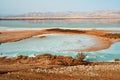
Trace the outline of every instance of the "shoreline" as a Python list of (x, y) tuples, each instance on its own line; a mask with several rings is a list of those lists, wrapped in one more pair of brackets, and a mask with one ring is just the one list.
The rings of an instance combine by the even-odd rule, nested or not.
[[(12, 30), (7, 28), (7, 30), (6, 30), (2, 32), (1, 32), (0, 36), (1, 40), (0, 38), (0, 43), (13, 42), (21, 40), (28, 38), (30, 38), (38, 35), (49, 34), (64, 34), (62, 35), (67, 34), (76, 35), (83, 34), (93, 37), (97, 38), (96, 39), (96, 46), (95, 44), (93, 48), (92, 46), (82, 51), (86, 51), (88, 52), (100, 50), (106, 49), (110, 47), (111, 45), (117, 41), (120, 41), (120, 34), (114, 34), (111, 33), (108, 35), (109, 32), (117, 32), (119, 33), (120, 31), (120, 30), (95, 30), (97, 29), (84, 30), (73, 28), (75, 29), (68, 28), (70, 29), (66, 28), (53, 28), (47, 29), (49, 28), (45, 29), (47, 28), (41, 29), (34, 28), (30, 29), (26, 28), (23, 29), (22, 27), (21, 31), (18, 27), (17, 29), (15, 28), (16, 29), (13, 28)], [(80, 51), (78, 50), (68, 50), (71, 51)], [(42, 37), (45, 38), (45, 37), (46, 36)]]
[(117, 32), (115, 31), (120, 32), (120, 28), (59, 28), (55, 27), (49, 28), (14, 28), (4, 27), (0, 27), (0, 32), (14, 31), (18, 31), (31, 30), (39, 30), (52, 29), (64, 29), (77, 30), (99, 30), (108, 31), (112, 31), (115, 32), (113, 31)]
[(10, 17), (6, 18), (0, 18), (0, 20), (71, 20), (78, 19), (76, 20), (81, 19), (120, 19), (120, 18), (115, 17), (111, 18), (113, 17)]
[[(11, 58), (4, 57), (0, 57), (0, 80), (8, 80), (10, 79), (15, 80), (22, 79), (29, 80), (27, 79), (34, 80), (40, 79), (43, 80), (80, 80), (78, 79), (85, 80), (90, 80), (94, 79), (98, 80), (105, 79), (119, 80), (120, 78), (119, 73), (120, 75), (120, 61), (110, 62), (82, 62), (69, 56), (57, 56), (49, 54), (44, 54), (42, 55), (38, 55), (34, 57), (22, 56), (18, 56)], [(107, 47), (108, 47), (114, 43), (114, 41), (116, 41), (120, 40), (120, 34), (109, 34), (109, 32), (120, 32), (120, 30), (78, 30), (64, 29), (52, 28), (54, 29), (50, 29), (32, 30), (19, 30), (21, 31), (15, 29), (3, 31), (4, 32), (0, 32), (0, 38), (1, 43), (12, 42), (13, 42), (36, 36), (38, 35), (47, 34), (68, 34), (75, 35), (84, 34), (97, 37), (98, 39), (99, 37), (101, 42), (105, 41), (104, 45), (105, 45), (107, 41), (108, 44)]]

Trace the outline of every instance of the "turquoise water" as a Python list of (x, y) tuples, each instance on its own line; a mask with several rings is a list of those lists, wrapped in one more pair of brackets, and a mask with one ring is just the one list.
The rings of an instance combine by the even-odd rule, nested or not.
[(65, 34), (67, 35), (57, 34), (47, 34), (43, 35), (48, 37), (43, 38), (30, 38), (15, 42), (2, 43), (0, 46), (0, 52), (1, 52), (3, 56), (9, 56), (11, 57), (21, 55), (25, 55), (30, 56), (34, 54), (53, 53), (51, 54), (62, 55), (69, 55), (73, 56), (75, 54), (71, 54), (76, 52), (72, 51), (71, 53), (71, 50), (82, 50), (92, 46), (96, 44), (95, 43), (96, 37), (92, 37), (87, 35), (69, 35)]
[[(90, 46), (93, 46), (95, 42), (93, 41), (97, 38), (86, 36), (88, 35), (47, 35), (47, 37), (45, 38), (30, 38), (15, 42), (2, 43), (0, 46), (0, 54), (1, 58), (3, 56), (13, 57), (21, 55), (32, 56), (34, 56), (40, 54), (47, 53), (51, 54), (56, 55), (71, 56), (74, 57), (76, 56), (78, 52), (73, 51), (69, 51), (69, 50), (84, 49)], [(85, 59), (85, 60), (90, 61), (95, 61), (102, 62), (107, 61), (109, 62), (114, 61), (115, 58), (119, 58), (120, 60), (120, 42), (118, 42), (114, 43), (110, 48), (104, 50), (100, 50), (95, 52), (86, 52), (85, 54), (87, 55)]]
[(0, 27), (4, 27), (15, 28), (55, 28), (53, 27), (62, 28), (111, 28), (120, 29), (120, 19), (80, 19), (78, 20), (0, 20)]
[(120, 42), (115, 42), (117, 43), (114, 43), (111, 47), (107, 49), (94, 52), (90, 52), (86, 54), (88, 55), (86, 59), (88, 61), (95, 61), (102, 62), (106, 61), (110, 62), (115, 61), (113, 60), (117, 58), (120, 59)]

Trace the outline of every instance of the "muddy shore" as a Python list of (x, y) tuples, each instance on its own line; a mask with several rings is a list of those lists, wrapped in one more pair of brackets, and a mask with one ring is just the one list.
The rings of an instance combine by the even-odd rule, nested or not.
[(98, 37), (101, 37), (111, 39), (120, 39), (120, 33), (119, 35), (120, 31), (120, 30), (98, 30), (94, 29), (88, 30), (71, 29), (64, 29), (56, 28), (52, 28), (50, 29), (22, 29), (24, 30), (20, 29), (21, 30), (15, 29), (10, 29), (0, 30), (0, 43), (2, 43), (16, 41), (31, 37), (36, 35), (47, 34), (56, 34), (54, 33), (61, 34), (81, 34), (94, 35)]
[[(58, 56), (47, 54), (43, 54), (45, 55), (38, 55), (35, 57), (20, 56), (12, 58), (1, 57), (0, 60), (0, 80), (119, 80), (120, 78), (119, 73), (120, 75), (120, 63), (119, 61), (115, 62), (86, 62), (84, 61), (82, 62), (69, 56)], [(55, 33), (60, 34), (83, 34), (95, 36), (99, 38), (101, 42), (103, 40), (107, 46), (105, 47), (107, 48), (113, 43), (120, 40), (120, 34), (116, 33), (120, 31), (110, 30), (80, 30), (62, 29), (55, 28), (53, 29), (34, 30), (10, 31), (6, 31), (0, 32), (0, 43), (12, 42), (21, 40), (23, 39), (32, 37), (37, 35), (46, 34), (51, 34)]]
[(119, 80), (120, 76), (119, 77), (120, 69), (120, 63), (118, 62), (90, 62), (80, 61), (77, 59), (73, 59), (72, 57), (66, 56), (58, 56), (47, 54), (43, 54), (45, 55), (38, 55), (35, 57), (20, 56), (12, 58), (0, 58), (0, 80), (107, 80), (105, 79), (114, 80)]

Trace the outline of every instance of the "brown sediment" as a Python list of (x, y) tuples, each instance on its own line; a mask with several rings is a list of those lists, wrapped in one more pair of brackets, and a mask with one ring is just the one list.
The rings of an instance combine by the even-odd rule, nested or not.
[(68, 66), (76, 65), (85, 64), (89, 64), (86, 62), (82, 62), (69, 56), (59, 56), (48, 54), (44, 54), (42, 55), (38, 55), (35, 57), (21, 56), (23, 55), (19, 56), (10, 58), (2, 57), (0, 57), (0, 74), (8, 72), (13, 72), (21, 70), (29, 69), (34, 68), (39, 68), (37, 67), (42, 68), (48, 68), (53, 67)]
[(118, 62), (82, 62), (78, 60), (68, 56), (58, 56), (47, 54), (43, 54), (45, 55), (39, 55), (35, 57), (20, 56), (13, 58), (0, 58), (0, 80), (35, 80), (41, 80), (39, 79), (46, 80), (67, 80), (65, 79), (72, 80), (80, 80), (78, 79), (85, 80), (95, 80), (93, 79), (102, 80), (108, 79), (110, 78), (112, 80), (119, 80), (120, 76), (119, 77), (120, 69), (120, 63)]
[(13, 42), (21, 40), (27, 38), (29, 38), (36, 35), (41, 34), (42, 34), (42, 30), (24, 30), (26, 31), (22, 30), (24, 31), (13, 31), (1, 32), (0, 37), (0, 43), (11, 42)]
[[(81, 61), (78, 59), (73, 58), (70, 56), (58, 56), (50, 54), (45, 53), (41, 55), (36, 55), (35, 57), (31, 57), (20, 55), (20, 56), (8, 58), (9, 57), (0, 57), (0, 66), (1, 64), (0, 68), (0, 72), (9, 71), (13, 71), (11, 70), (16, 71), (20, 69), (18, 68), (22, 69), (31, 68), (38, 68), (36, 67), (43, 68), (50, 68), (55, 67), (70, 66), (84, 65), (88, 66), (86, 65), (94, 65), (92, 66), (97, 65), (101, 65), (105, 64), (107, 65), (116, 64), (120, 64), (119, 62), (91, 62)], [(11, 67), (13, 66), (14, 68)]]
[(38, 35), (36, 36), (32, 36), (35, 38), (44, 38), (48, 36)]
[[(42, 30), (28, 30), (14, 31), (16, 30), (10, 31), (4, 31), (0, 32), (0, 43), (11, 42), (18, 41), (26, 38), (30, 38), (30, 37), (42, 34), (53, 34), (51, 33), (55, 34), (53, 33), (58, 33), (61, 34), (59, 33), (63, 34), (61, 33), (66, 34), (68, 33), (69, 34), (73, 34), (78, 33), (76, 34), (81, 33), (81, 29), (80, 31), (78, 30), (79, 31), (75, 30), (72, 30), (74, 31), (67, 29), (69, 30), (64, 29), (66, 30), (62, 29), (44, 29)], [(83, 30), (82, 33), (84, 32)]]

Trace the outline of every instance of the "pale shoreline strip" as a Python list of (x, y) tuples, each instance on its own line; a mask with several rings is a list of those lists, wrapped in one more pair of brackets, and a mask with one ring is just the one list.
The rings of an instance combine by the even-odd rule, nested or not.
[(0, 32), (14, 31), (18, 31), (31, 30), (38, 30), (51, 29), (57, 28), (60, 29), (66, 29), (79, 30), (118, 30), (116, 31), (120, 30), (120, 28), (60, 28), (56, 27), (48, 28), (50, 27), (46, 28), (12, 28), (4, 27), (0, 27)]

